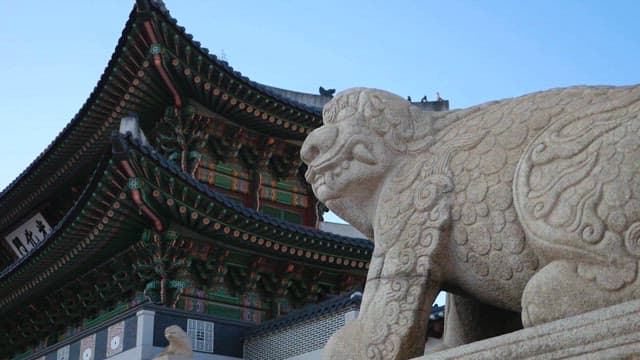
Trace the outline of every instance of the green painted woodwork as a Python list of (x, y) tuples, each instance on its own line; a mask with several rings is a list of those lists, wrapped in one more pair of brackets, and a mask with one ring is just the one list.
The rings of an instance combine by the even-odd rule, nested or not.
[(202, 160), (209, 136), (207, 129), (209, 122), (196, 115), (194, 109), (190, 104), (180, 109), (170, 106), (166, 109), (163, 117), (157, 124), (154, 130), (155, 134), (155, 144), (161, 151), (166, 158), (175, 162), (179, 165), (182, 171), (191, 173), (196, 170)]
[(113, 309), (105, 312), (91, 319), (86, 319), (83, 324), (83, 328), (87, 328), (98, 325), (118, 315), (128, 309), (129, 305), (126, 303), (121, 303), (113, 308)]
[[(249, 238), (255, 239), (249, 244), (262, 245), (277, 243), (279, 247), (263, 248), (267, 252), (277, 250), (279, 254), (290, 256), (294, 254), (280, 250), (281, 246), (309, 249), (313, 254), (312, 260), (319, 260), (339, 257), (362, 263), (359, 267), (350, 267), (345, 270), (355, 271), (363, 276), (366, 271), (365, 265), (368, 261), (370, 251), (343, 245), (339, 247), (327, 246), (332, 241), (292, 233), (288, 230), (240, 216), (235, 210), (229, 209), (224, 204), (213, 201), (199, 201), (200, 207), (193, 206), (200, 193), (189, 187), (179, 183), (172, 177), (157, 168), (148, 168), (146, 173), (154, 174), (154, 178), (148, 178), (145, 183), (146, 191), (155, 193), (148, 198), (154, 208), (172, 209), (167, 214), (185, 226), (195, 226), (202, 234), (208, 234), (212, 240), (221, 236), (225, 243), (246, 246)], [(279, 208), (270, 204), (263, 203), (260, 207), (271, 206), (272, 216), (294, 223), (301, 223), (301, 216), (294, 211)], [(173, 180), (175, 180), (168, 192), (165, 185)], [(309, 257), (304, 256), (304, 251), (302, 261), (308, 261)], [(179, 198), (175, 195), (178, 190), (182, 194)], [(138, 163), (137, 159), (131, 158), (132, 163)], [(296, 258), (300, 256), (296, 250)], [(262, 239), (259, 243), (256, 239)]]
[(234, 188), (233, 184), (234, 180), (231, 177), (222, 175), (217, 175), (219, 176), (216, 176), (214, 181), (214, 185), (228, 190), (234, 190)]
[(285, 181), (277, 179), (268, 174), (264, 174), (262, 179), (262, 183), (274, 188), (295, 193), (299, 193), (306, 194), (305, 185), (300, 183), (299, 179)]
[(222, 164), (216, 163), (215, 165), (214, 163), (215, 169), (215, 170), (228, 175), (241, 178), (248, 179), (248, 174), (244, 171), (241, 169), (237, 169), (233, 167)]
[(260, 190), (260, 196), (261, 198), (291, 206), (306, 208), (310, 207), (310, 198), (307, 194), (307, 190), (305, 186), (301, 184), (300, 179), (278, 180), (269, 175), (266, 174), (262, 176)]
[(149, 52), (152, 55), (157, 55), (161, 53), (162, 52), (162, 48), (161, 44), (155, 43), (150, 45)]
[(138, 190), (142, 188), (141, 182), (139, 178), (129, 178), (127, 182), (127, 186), (129, 190), (133, 191), (134, 190)]
[(261, 205), (260, 212), (278, 219), (290, 222), (291, 223), (302, 224), (303, 218), (301, 214), (290, 211), (280, 208), (272, 206), (266, 205)]
[(209, 303), (206, 308), (207, 315), (221, 316), (226, 318), (238, 320), (242, 318), (242, 309), (236, 307), (232, 307), (226, 306), (222, 304), (213, 303)]
[(144, 293), (152, 302), (175, 306), (183, 290), (192, 286), (190, 271), (192, 258), (188, 254), (188, 244), (180, 238), (177, 232), (170, 230), (160, 234), (150, 230), (145, 230), (142, 235), (139, 248), (140, 253), (137, 263), (133, 265), (140, 274), (139, 276), (147, 282), (144, 288)]

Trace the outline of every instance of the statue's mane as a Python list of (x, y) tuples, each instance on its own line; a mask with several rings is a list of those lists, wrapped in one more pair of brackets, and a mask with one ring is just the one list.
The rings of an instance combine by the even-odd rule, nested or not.
[(326, 124), (336, 123), (348, 117), (356, 116), (358, 125), (371, 130), (383, 139), (387, 147), (399, 153), (406, 154), (421, 152), (432, 143), (435, 132), (433, 124), (434, 118), (433, 114), (422, 110), (396, 95), (382, 90), (363, 88), (353, 88), (341, 92), (325, 105), (323, 112), (323, 119)]

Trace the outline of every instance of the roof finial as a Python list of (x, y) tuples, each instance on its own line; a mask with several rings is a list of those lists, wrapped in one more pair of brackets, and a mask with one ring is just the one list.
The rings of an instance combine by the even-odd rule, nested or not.
[(336, 91), (336, 89), (325, 89), (324, 87), (320, 86), (319, 89), (319, 94), (326, 97), (333, 98), (333, 96)]

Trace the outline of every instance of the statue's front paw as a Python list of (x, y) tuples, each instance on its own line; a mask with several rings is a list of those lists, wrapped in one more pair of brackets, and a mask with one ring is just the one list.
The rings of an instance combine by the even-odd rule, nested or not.
[(366, 359), (365, 354), (361, 352), (362, 330), (361, 322), (356, 319), (348, 323), (331, 336), (323, 350), (323, 360), (355, 360)]

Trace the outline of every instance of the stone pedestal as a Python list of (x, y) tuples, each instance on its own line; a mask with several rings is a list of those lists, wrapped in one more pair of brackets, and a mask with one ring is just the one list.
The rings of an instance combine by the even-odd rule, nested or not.
[(565, 319), (525, 329), (501, 336), (426, 355), (420, 359), (524, 359), (640, 359), (640, 300), (628, 302)]

